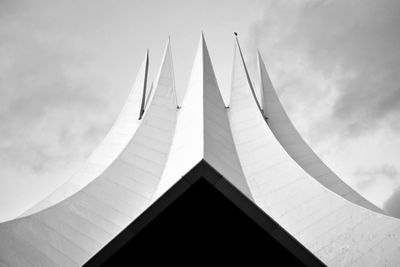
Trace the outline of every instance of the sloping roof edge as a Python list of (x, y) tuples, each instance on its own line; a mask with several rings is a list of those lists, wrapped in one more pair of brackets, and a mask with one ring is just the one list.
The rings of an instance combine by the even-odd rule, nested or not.
[(224, 196), (252, 220), (256, 224), (283, 246), (299, 260), (307, 266), (325, 266), (320, 260), (309, 251), (260, 208), (255, 204), (225, 178), (221, 175), (209, 164), (204, 160), (202, 160), (177, 182), (171, 187), (147, 209), (110, 242), (88, 261), (83, 265), (89, 267), (102, 265), (120, 249), (131, 240), (147, 226), (152, 221), (200, 179), (204, 179), (213, 186)]

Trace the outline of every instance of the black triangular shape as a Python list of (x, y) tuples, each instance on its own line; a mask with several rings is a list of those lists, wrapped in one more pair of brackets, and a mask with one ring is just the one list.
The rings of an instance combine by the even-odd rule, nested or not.
[(130, 225), (86, 263), (86, 266), (115, 266), (117, 262), (132, 264), (145, 261), (150, 265), (160, 259), (166, 264), (191, 264), (241, 261), (252, 262), (260, 262), (264, 265), (276, 266), (276, 261), (281, 266), (325, 266), (318, 259), (291, 236), (266, 214), (218, 173), (207, 162), (202, 161), (187, 174)]

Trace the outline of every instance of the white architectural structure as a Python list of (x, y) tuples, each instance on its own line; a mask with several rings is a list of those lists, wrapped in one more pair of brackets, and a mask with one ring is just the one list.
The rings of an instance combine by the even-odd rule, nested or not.
[(181, 107), (177, 108), (171, 50), (168, 42), (158, 75), (150, 93), (146, 93), (148, 54), (144, 61), (126, 105), (112, 129), (98, 149), (90, 157), (86, 166), (67, 182), (18, 218), (0, 224), (0, 266), (79, 266), (85, 263), (122, 231), (145, 210), (200, 162), (205, 161), (250, 200), (259, 207), (324, 263), (331, 266), (400, 266), (400, 221), (388, 215), (365, 199), (341, 180), (320, 160), (303, 140), (289, 120), (272, 86), (262, 59), (258, 57), (261, 78), (262, 104), (257, 102), (249, 75), (237, 40), (232, 78), (231, 100), (228, 109), (223, 103), (203, 34), (199, 44), (185, 98)]

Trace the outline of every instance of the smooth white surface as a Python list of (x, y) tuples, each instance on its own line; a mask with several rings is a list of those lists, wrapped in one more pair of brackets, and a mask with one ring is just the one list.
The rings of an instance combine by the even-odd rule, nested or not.
[(307, 144), (298, 132), (291, 122), (281, 103), (271, 82), (264, 63), (258, 52), (258, 61), (260, 77), (260, 84), (262, 95), (262, 105), (263, 113), (272, 132), (291, 157), (307, 172), (315, 179), (327, 188), (346, 199), (354, 203), (374, 211), (385, 214), (385, 212), (367, 200), (337, 176), (331, 169), (327, 167)]
[(106, 136), (97, 148), (94, 150), (85, 163), (74, 175), (49, 195), (19, 216), (22, 217), (35, 213), (53, 205), (65, 199), (81, 189), (100, 175), (117, 157), (129, 142), (140, 124), (139, 115), (143, 91), (143, 87), (145, 76), (145, 67), (148, 62), (148, 51), (139, 70), (133, 86), (127, 100), (116, 121)]
[[(153, 96), (139, 128), (121, 153), (103, 173), (77, 193), (53, 206), (29, 216), (0, 224), (0, 265), (11, 266), (27, 265), (40, 266), (81, 266), (121, 231), (152, 203), (152, 197), (157, 187), (166, 162), (175, 128), (177, 114), (170, 49), (168, 43), (159, 77), (156, 83)], [(137, 110), (135, 117), (139, 115)]]
[(163, 174), (160, 185), (156, 193), (156, 197), (160, 196), (174, 184), (192, 168), (203, 159), (211, 165), (221, 174), (247, 196), (251, 199), (251, 195), (238, 158), (231, 131), (224, 102), (220, 93), (207, 47), (203, 35), (201, 35), (188, 86), (182, 106), (179, 112), (178, 123), (177, 128), (167, 166)]
[(260, 207), (314, 254), (329, 266), (379, 266), (383, 262), (387, 262), (391, 266), (398, 266), (400, 262), (400, 254), (396, 253), (400, 250), (400, 221), (395, 218), (379, 214), (368, 209), (359, 206), (335, 194), (323, 186), (306, 172), (290, 157), (269, 128), (257, 107), (243, 70), (243, 63), (236, 53), (234, 73), (232, 80), (231, 105), (229, 112), (230, 123), (240, 159), (255, 202)]
[(267, 125), (252, 93), (244, 69), (244, 62), (240, 60), (236, 51), (233, 71), (230, 109), (225, 108), (220, 94), (207, 48), (203, 36), (201, 37), (183, 107), (178, 112), (173, 75), (171, 51), (168, 42), (160, 70), (142, 122), (123, 150), (104, 172), (73, 195), (37, 213), (0, 224), (0, 265), (11, 266), (80, 266), (103, 247), (176, 182), (201, 160), (205, 160), (229, 181), (252, 200), (321, 260), (330, 266), (365, 266), (400, 265), (400, 220), (380, 214), (358, 205), (329, 190), (302, 168), (287, 152)]

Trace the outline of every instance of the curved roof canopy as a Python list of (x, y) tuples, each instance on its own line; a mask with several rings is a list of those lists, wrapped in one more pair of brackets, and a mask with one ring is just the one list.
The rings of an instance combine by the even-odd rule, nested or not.
[(80, 266), (91, 258), (186, 175), (195, 166), (203, 161), (223, 176), (225, 180), (268, 215), (326, 265), (400, 265), (400, 221), (387, 215), (338, 178), (316, 155), (303, 140), (291, 123), (278, 99), (260, 56), (258, 60), (261, 74), (262, 102), (258, 104), (239, 44), (236, 40), (230, 104), (228, 109), (223, 103), (203, 33), (198, 46), (185, 98), (181, 107), (177, 108), (171, 49), (168, 41), (158, 75), (150, 93), (146, 93), (148, 56), (146, 57), (127, 103), (109, 134), (99, 148), (89, 159), (86, 167), (74, 177), (20, 217), (0, 224), (0, 265), (11, 266), (25, 265), (46, 266)]

